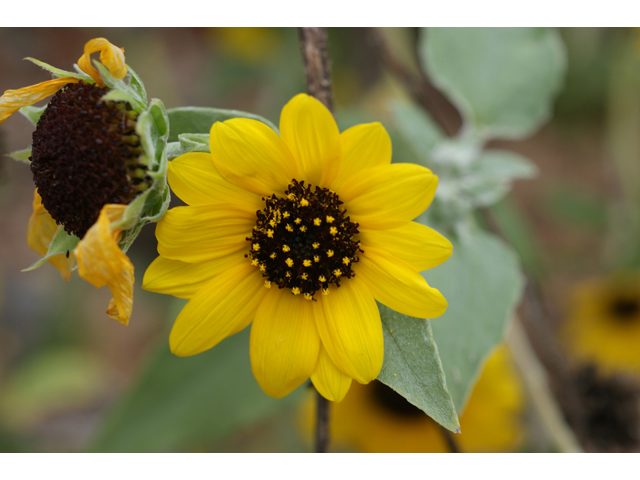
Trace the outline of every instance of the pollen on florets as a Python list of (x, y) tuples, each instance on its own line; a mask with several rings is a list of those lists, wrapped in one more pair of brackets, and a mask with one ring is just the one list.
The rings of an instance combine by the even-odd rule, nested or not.
[[(359, 261), (357, 253), (362, 252), (359, 241), (354, 239), (358, 233), (358, 224), (350, 221), (336, 193), (324, 188), (307, 185), (294, 179), (285, 192), (285, 197), (279, 197), (274, 194), (270, 197), (264, 197), (265, 208), (257, 213), (257, 220), (251, 236), (246, 239), (250, 243), (249, 252), (245, 256), (250, 259), (252, 264), (265, 266), (261, 270), (267, 284), (289, 289), (293, 295), (301, 295), (308, 300), (315, 300), (314, 294), (319, 291), (328, 295), (330, 283), (339, 288), (341, 280), (354, 277), (352, 266)], [(261, 245), (258, 250), (254, 245)]]
[(137, 113), (125, 102), (100, 101), (109, 89), (82, 82), (66, 85), (54, 95), (41, 117), (33, 134), (31, 165), (34, 180), (46, 211), (68, 232), (82, 238), (86, 232), (96, 221), (103, 206), (110, 203), (128, 204), (140, 193), (150, 186), (151, 180), (147, 173), (147, 167), (141, 160), (143, 149), (136, 131)]

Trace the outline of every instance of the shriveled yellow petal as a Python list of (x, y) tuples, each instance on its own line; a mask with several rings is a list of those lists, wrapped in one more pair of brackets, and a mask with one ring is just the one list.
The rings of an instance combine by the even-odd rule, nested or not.
[(365, 229), (378, 229), (398, 227), (422, 214), (433, 200), (438, 182), (438, 178), (427, 168), (413, 164), (393, 164), (387, 166), (371, 168), (363, 171), (357, 176), (352, 178), (338, 193), (349, 215)]
[(389, 252), (402, 260), (419, 272), (440, 265), (450, 257), (453, 248), (451, 242), (434, 229), (416, 222), (409, 222), (401, 226), (389, 229), (369, 230), (360, 228), (360, 239), (362, 248), (366, 251), (370, 247)]
[(311, 376), (311, 379), (315, 387), (322, 396), (331, 401), (337, 402), (341, 402), (349, 390), (352, 382), (352, 379), (339, 370), (335, 365), (324, 348), (321, 345), (317, 368)]
[(248, 262), (243, 252), (238, 252), (213, 260), (195, 263), (187, 263), (177, 260), (173, 260), (160, 256), (154, 260), (145, 272), (142, 288), (146, 290), (164, 294), (169, 294), (181, 298), (190, 299), (211, 280), (225, 271), (237, 265)]
[(183, 154), (168, 163), (168, 182), (173, 192), (188, 205), (220, 204), (225, 203), (236, 206), (241, 205), (243, 209), (254, 212), (264, 207), (264, 203), (259, 195), (249, 192), (226, 181), (218, 172), (214, 166), (211, 153), (193, 153)]
[(170, 346), (173, 353), (179, 356), (188, 356), (197, 354), (213, 347), (225, 338), (249, 325), (253, 319), (262, 300), (269, 290), (264, 287), (264, 281), (258, 270), (247, 262), (228, 269), (209, 282), (190, 300), (177, 317), (170, 335)]
[(256, 379), (264, 392), (273, 397), (280, 398), (288, 394), (308, 379), (316, 367), (320, 345), (320, 341), (313, 317), (311, 302), (294, 295), (287, 289), (281, 290), (275, 288), (270, 290), (258, 309), (251, 328), (250, 351), (252, 370)]
[(98, 72), (92, 64), (90, 55), (96, 52), (100, 52), (100, 60), (102, 64), (106, 66), (109, 71), (115, 78), (120, 79), (124, 78), (127, 73), (127, 68), (125, 62), (124, 49), (111, 44), (106, 38), (95, 38), (87, 42), (84, 47), (84, 52), (77, 62), (80, 69), (89, 75), (100, 87), (104, 84)]
[(270, 195), (274, 193), (283, 193), (292, 179), (297, 177), (297, 169), (294, 158), (286, 145), (282, 140), (273, 130), (263, 123), (256, 120), (244, 118), (236, 118), (225, 121), (213, 123), (210, 133), (210, 148), (214, 165), (221, 176), (231, 183), (241, 188), (259, 195)]
[(78, 263), (78, 269), (79, 275), (97, 288), (107, 285), (113, 296), (107, 314), (121, 323), (127, 325), (131, 314), (133, 299), (134, 267), (129, 259), (118, 246), (122, 231), (118, 228), (112, 228), (110, 223), (120, 220), (127, 206), (118, 204), (107, 204), (102, 208), (98, 220), (87, 232), (76, 248), (75, 253)]
[(176, 207), (168, 211), (156, 226), (156, 236), (158, 240), (158, 252), (168, 258), (189, 263), (200, 262), (219, 258), (249, 247), (246, 238), (251, 236), (252, 228), (255, 224), (255, 211), (251, 213), (234, 207), (224, 208), (203, 205), (197, 206)]
[(364, 281), (374, 295), (375, 299), (392, 309), (409, 316), (419, 318), (434, 318), (444, 314), (448, 303), (438, 290), (429, 286), (425, 279), (412, 267), (393, 255), (385, 251), (369, 247), (360, 256), (360, 261), (355, 265), (354, 269), (356, 276)]
[(4, 122), (22, 107), (29, 106), (54, 94), (65, 85), (71, 83), (76, 83), (80, 79), (72, 78), (57, 78), (30, 86), (14, 90), (6, 90), (0, 98), (0, 125)]
[(382, 326), (378, 308), (373, 295), (364, 283), (357, 277), (342, 281), (339, 288), (330, 285), (330, 295), (322, 296), (314, 307), (316, 324), (324, 347), (337, 368), (360, 383), (368, 383), (377, 377), (382, 365), (384, 348)]
[(341, 153), (339, 129), (330, 111), (318, 100), (306, 94), (298, 94), (285, 105), (282, 111), (280, 121), (280, 134), (296, 159), (301, 176), (307, 183), (328, 187), (337, 176), (340, 165), (340, 157)]
[(342, 157), (339, 173), (331, 188), (335, 191), (341, 191), (341, 187), (348, 181), (363, 170), (372, 167), (390, 165), (392, 156), (392, 147), (391, 140), (385, 128), (379, 122), (362, 124), (351, 127), (340, 134), (340, 140), (342, 152)]
[[(33, 211), (29, 219), (27, 230), (27, 245), (42, 256), (47, 254), (51, 242), (58, 228), (59, 228), (55, 221), (43, 206), (41, 198), (36, 189), (34, 190)], [(69, 280), (72, 274), (72, 270), (75, 263), (75, 255), (71, 253), (68, 259), (63, 253), (52, 257), (48, 261), (58, 269), (65, 280)]]

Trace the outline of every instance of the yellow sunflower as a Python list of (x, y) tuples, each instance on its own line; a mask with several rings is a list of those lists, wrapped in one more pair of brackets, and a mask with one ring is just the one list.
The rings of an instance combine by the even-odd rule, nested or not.
[(640, 274), (628, 273), (587, 281), (575, 287), (571, 300), (570, 312), (562, 330), (562, 336), (571, 354), (579, 361), (594, 362), (603, 373), (640, 373)]
[[(126, 325), (131, 315), (133, 295), (133, 265), (124, 252), (135, 238), (144, 222), (155, 221), (166, 209), (169, 201), (166, 185), (166, 157), (160, 146), (166, 143), (166, 113), (160, 101), (154, 100), (149, 108), (146, 104), (146, 93), (135, 73), (126, 66), (123, 51), (102, 37), (88, 41), (76, 67), (77, 73), (63, 71), (36, 60), (29, 59), (58, 78), (15, 90), (7, 90), (0, 98), (0, 124), (21, 109), (37, 125), (30, 148), (10, 156), (29, 162), (36, 186), (32, 212), (27, 229), (27, 244), (44, 257), (32, 269), (47, 261), (53, 264), (67, 281), (76, 267), (80, 276), (98, 288), (107, 285), (113, 296), (106, 314)], [(31, 105), (53, 94), (47, 107), (36, 108)], [(91, 54), (100, 52), (100, 63), (91, 64)]]
[[(330, 431), (333, 441), (339, 445), (354, 447), (360, 451), (372, 453), (416, 453), (420, 452), (443, 453), (452, 451), (440, 426), (423, 412), (385, 385), (376, 381), (366, 386), (354, 385), (344, 400), (332, 408), (330, 419)], [(463, 452), (507, 452), (516, 450), (521, 443), (523, 431), (521, 420), (524, 404), (524, 398), (521, 385), (512, 365), (508, 350), (501, 345), (491, 356), (471, 394), (466, 407), (460, 418), (461, 434), (450, 434), (458, 449)], [(311, 434), (313, 426), (313, 401), (307, 401), (303, 406), (301, 421), (306, 434)]]
[(257, 120), (238, 118), (215, 123), (210, 130), (210, 153), (189, 153), (175, 159), (169, 164), (168, 179), (173, 192), (188, 205), (169, 210), (156, 228), (159, 256), (149, 267), (142, 282), (144, 289), (190, 299), (175, 321), (170, 337), (171, 351), (182, 357), (203, 352), (252, 323), (250, 349), (252, 371), (263, 390), (270, 396), (282, 398), (310, 377), (317, 390), (329, 400), (341, 401), (353, 380), (365, 384), (376, 378), (383, 362), (383, 334), (376, 300), (406, 315), (423, 318), (438, 317), (448, 304), (439, 291), (429, 286), (419, 272), (443, 263), (451, 254), (452, 244), (433, 229), (411, 221), (429, 206), (436, 191), (437, 177), (424, 167), (412, 164), (391, 164), (391, 141), (380, 123), (357, 125), (340, 133), (331, 113), (316, 99), (299, 93), (281, 110), (280, 135)]

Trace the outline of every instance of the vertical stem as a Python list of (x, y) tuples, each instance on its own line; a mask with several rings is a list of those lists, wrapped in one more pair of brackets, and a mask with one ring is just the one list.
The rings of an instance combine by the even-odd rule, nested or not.
[(549, 387), (546, 371), (539, 361), (529, 342), (528, 337), (519, 320), (516, 318), (507, 337), (507, 342), (517, 367), (521, 374), (533, 406), (546, 431), (554, 445), (560, 452), (583, 452), (582, 447), (564, 418), (562, 412)]
[(451, 454), (452, 453), (460, 453), (460, 449), (458, 447), (457, 443), (453, 437), (452, 433), (447, 429), (443, 427), (439, 424), (438, 426), (449, 448)]
[(319, 392), (316, 392), (317, 401), (316, 422), (315, 449), (315, 453), (327, 453), (329, 444), (329, 401), (322, 396)]
[[(305, 75), (308, 93), (320, 101), (333, 113), (333, 101), (331, 87), (331, 66), (328, 51), (328, 37), (326, 28), (311, 27), (299, 28), (299, 36), (304, 66)], [(329, 401), (317, 392), (316, 439), (316, 453), (324, 453), (328, 452), (329, 436)]]
[(304, 64), (305, 75), (308, 93), (316, 98), (320, 101), (333, 113), (333, 103), (331, 87), (331, 68), (328, 51), (328, 37), (326, 28), (310, 27), (299, 28), (299, 36)]

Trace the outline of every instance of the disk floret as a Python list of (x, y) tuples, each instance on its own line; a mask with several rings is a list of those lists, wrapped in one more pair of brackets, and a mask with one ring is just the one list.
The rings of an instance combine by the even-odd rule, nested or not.
[(340, 281), (355, 276), (351, 266), (359, 261), (357, 253), (362, 252), (359, 241), (353, 238), (358, 234), (358, 224), (350, 221), (337, 194), (326, 188), (308, 186), (294, 178), (282, 198), (274, 194), (270, 197), (263, 197), (266, 207), (258, 213), (252, 236), (246, 239), (250, 242), (249, 253), (245, 255), (262, 273), (265, 278), (265, 286), (270, 289), (274, 284), (280, 288), (289, 288), (294, 295), (301, 295), (308, 300), (315, 300), (314, 294), (321, 289), (323, 294), (329, 294), (329, 284), (340, 287)]
[(104, 101), (100, 100), (110, 89), (83, 82), (67, 85), (56, 93), (41, 116), (34, 133), (31, 160), (31, 168), (36, 186), (48, 213), (69, 233), (82, 238), (90, 227), (96, 222), (103, 206), (107, 204), (128, 204), (140, 193), (146, 190), (151, 183), (143, 157), (144, 152), (136, 128), (137, 114), (127, 102)]
[(609, 307), (610, 313), (615, 320), (621, 323), (631, 323), (638, 320), (640, 316), (640, 302), (637, 296), (633, 295), (618, 295), (610, 301)]

